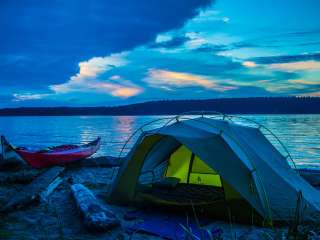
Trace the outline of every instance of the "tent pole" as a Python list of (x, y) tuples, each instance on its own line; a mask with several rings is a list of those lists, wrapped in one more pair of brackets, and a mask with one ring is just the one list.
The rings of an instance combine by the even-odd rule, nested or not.
[(192, 169), (193, 162), (195, 157), (195, 155), (193, 152), (191, 155), (189, 166), (188, 173), (187, 182), (189, 185), (190, 176)]
[(1, 160), (4, 160), (5, 159), (4, 144), (4, 138), (1, 134)]

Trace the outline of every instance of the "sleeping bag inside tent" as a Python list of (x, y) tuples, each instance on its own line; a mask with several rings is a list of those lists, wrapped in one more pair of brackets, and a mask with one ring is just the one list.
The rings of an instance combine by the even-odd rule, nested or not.
[(258, 128), (239, 125), (232, 122), (201, 117), (200, 118), (178, 121), (170, 125), (142, 133), (124, 160), (108, 193), (108, 200), (113, 203), (124, 203), (145, 204), (149, 202), (169, 206), (207, 206), (206, 211), (217, 212), (222, 211), (226, 213), (231, 206), (234, 214), (243, 214), (243, 210), (247, 212), (253, 211), (263, 219), (281, 221), (294, 220), (298, 197), (304, 212), (305, 219), (312, 218), (320, 213), (320, 193), (302, 178), (290, 167), (285, 158), (267, 139)]

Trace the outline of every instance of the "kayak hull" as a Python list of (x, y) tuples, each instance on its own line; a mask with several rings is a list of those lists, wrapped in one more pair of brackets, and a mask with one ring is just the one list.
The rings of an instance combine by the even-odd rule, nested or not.
[(30, 165), (35, 168), (45, 168), (54, 165), (59, 165), (68, 163), (80, 160), (89, 157), (95, 153), (99, 149), (100, 145), (100, 138), (98, 138), (91, 143), (84, 145), (64, 145), (56, 147), (54, 149), (47, 152), (37, 152), (31, 151), (27, 149), (21, 148), (15, 149), (16, 153), (25, 161)]

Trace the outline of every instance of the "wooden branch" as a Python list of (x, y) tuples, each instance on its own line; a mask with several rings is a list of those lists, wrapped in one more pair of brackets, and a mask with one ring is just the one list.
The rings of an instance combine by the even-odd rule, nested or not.
[(64, 171), (64, 167), (61, 167), (58, 166), (51, 168), (44, 172), (28, 185), (24, 187), (21, 191), (17, 192), (14, 196), (10, 197), (11, 200), (2, 208), (1, 207), (0, 212), (8, 212), (25, 207), (33, 202), (38, 198), (40, 193), (45, 190), (52, 181), (60, 174)]

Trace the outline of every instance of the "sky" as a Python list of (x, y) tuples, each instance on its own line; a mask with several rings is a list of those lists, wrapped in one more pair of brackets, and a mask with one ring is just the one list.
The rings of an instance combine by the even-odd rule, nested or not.
[(85, 0), (21, 0), (17, 1), (0, 0), (0, 107), (39, 106), (100, 106), (126, 104), (151, 100), (174, 99), (193, 99), (274, 96), (320, 96), (320, 0), (242, 0), (186, 0), (182, 1), (160, 0), (97, 0), (93, 1)]

